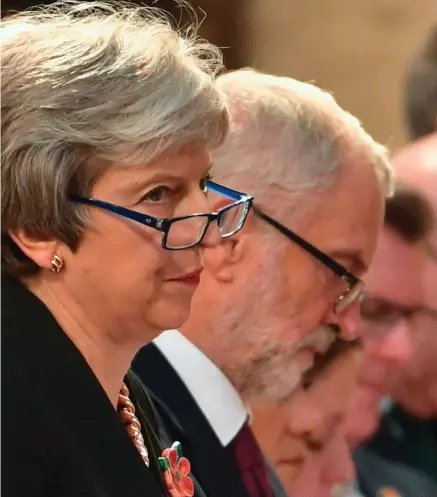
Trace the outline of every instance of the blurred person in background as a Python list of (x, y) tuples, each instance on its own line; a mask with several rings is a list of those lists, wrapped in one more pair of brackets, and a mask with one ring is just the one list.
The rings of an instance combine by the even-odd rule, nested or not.
[[(373, 474), (374, 489), (364, 476), (360, 474), (362, 488), (368, 496), (377, 490), (380, 481), (390, 490), (386, 483), (394, 480), (396, 487), (408, 486), (409, 490), (403, 489), (404, 495), (417, 496), (418, 488), (422, 488), (422, 495), (437, 495), (434, 482), (437, 474), (436, 457), (437, 449), (435, 421), (437, 412), (434, 392), (437, 387), (437, 371), (436, 367), (437, 347), (436, 337), (437, 321), (433, 316), (437, 307), (437, 230), (435, 224), (437, 208), (437, 177), (436, 173), (437, 155), (437, 25), (434, 25), (415, 56), (407, 74), (405, 88), (405, 102), (406, 120), (410, 138), (416, 141), (403, 149), (394, 156), (398, 177), (422, 193), (433, 209), (430, 230), (423, 244), (428, 257), (419, 279), (424, 293), (424, 305), (429, 311), (413, 314), (409, 320), (411, 331), (411, 351), (402, 362), (403, 368), (394, 368), (385, 382), (385, 391), (389, 390), (395, 400), (384, 401), (382, 424), (379, 428), (379, 412), (375, 407), (383, 394), (380, 388), (374, 391), (373, 400), (358, 418), (362, 423), (350, 419), (351, 440), (356, 443), (367, 440), (378, 429), (372, 440), (355, 452), (359, 473), (367, 466), (366, 458), (374, 458), (373, 467), (377, 463), (379, 475)], [(400, 358), (401, 349), (397, 346), (392, 354), (387, 349), (387, 357)], [(408, 287), (417, 285), (417, 278), (412, 275), (408, 282)], [(416, 228), (421, 227), (418, 221)]]
[(348, 341), (337, 339), (325, 355), (317, 357), (314, 366), (305, 376), (305, 388), (300, 388), (291, 398), (280, 403), (273, 402), (252, 407), (253, 419), (252, 427), (261, 447), (278, 474), (288, 494), (294, 497), (330, 497), (333, 489), (337, 485), (352, 481), (355, 475), (351, 453), (345, 437), (344, 423), (352, 390), (356, 384), (356, 374), (360, 353), (360, 340)]
[(407, 74), (405, 88), (405, 109), (406, 121), (409, 135), (412, 140), (416, 140), (424, 137), (437, 131), (437, 23), (431, 29), (424, 43), (420, 48), (415, 56)]
[[(435, 421), (412, 419), (411, 413), (433, 418), (437, 412), (434, 393), (437, 379), (436, 356), (437, 307), (430, 293), (433, 285), (425, 284), (430, 272), (436, 274), (435, 262), (430, 256), (429, 245), (435, 219), (429, 199), (417, 189), (403, 185), (388, 203), (385, 226), (382, 231), (374, 261), (366, 280), (366, 291), (361, 310), (365, 335), (373, 339), (366, 342), (363, 362), (358, 377), (358, 386), (348, 418), (347, 433), (352, 446), (362, 444), (354, 453), (360, 490), (366, 496), (378, 496), (391, 489), (406, 497), (420, 495), (432, 497), (437, 494), (434, 465), (437, 455)], [(391, 396), (381, 406), (381, 401), (387, 395)], [(398, 165), (398, 155), (393, 162)]]
[[(386, 491), (399, 490), (399, 495), (433, 497), (437, 494), (437, 360), (437, 133), (437, 26), (435, 24), (412, 62), (407, 75), (405, 90), (406, 104), (406, 118), (410, 136), (415, 141), (396, 153), (393, 160), (398, 178), (421, 194), (431, 210), (426, 223), (421, 223), (421, 217), (416, 219), (412, 227), (422, 233), (420, 242), (423, 262), (419, 277), (412, 273), (404, 285), (409, 289), (419, 284), (423, 300), (421, 312), (407, 313), (402, 321), (409, 326), (411, 351), (407, 355), (404, 342), (404, 359), (400, 361), (402, 354), (401, 342), (392, 350), (381, 348), (394, 367), (386, 370), (387, 376), (383, 390), (375, 388), (372, 396), (368, 388), (368, 407), (349, 423), (351, 439), (354, 443), (371, 439), (356, 451), (355, 455), (361, 488), (365, 495), (382, 495)], [(379, 419), (380, 413), (376, 407), (384, 392), (391, 395), (391, 399), (383, 401), (381, 425)], [(403, 232), (412, 224), (404, 221), (412, 220), (409, 212), (400, 226)], [(386, 256), (386, 264), (390, 265), (396, 253), (394, 249)], [(397, 271), (392, 277), (401, 277), (405, 269)], [(393, 285), (391, 290), (398, 294), (401, 289)], [(390, 307), (382, 307), (383, 315), (390, 311)], [(421, 226), (429, 225), (429, 230), (421, 230)], [(366, 314), (366, 301), (362, 312)], [(385, 266), (382, 260), (382, 275)], [(397, 361), (401, 367), (395, 367)]]
[(213, 157), (213, 177), (227, 181), (235, 189), (245, 188), (259, 195), (259, 200), (242, 231), (234, 242), (226, 241), (222, 249), (205, 252), (205, 268), (192, 309), (193, 316), (180, 331), (167, 331), (137, 355), (134, 367), (155, 398), (161, 415), (168, 420), (166, 428), (174, 437), (184, 437), (194, 473), (208, 496), (234, 495), (259, 496), (281, 495), (284, 491), (269, 483), (265, 461), (248, 424), (249, 416), (245, 403), (279, 402), (291, 396), (312, 364), (317, 353), (323, 354), (339, 334), (346, 340), (355, 338), (359, 321), (359, 299), (363, 290), (362, 278), (371, 264), (383, 218), (384, 196), (391, 192), (391, 171), (385, 148), (375, 143), (354, 117), (341, 109), (330, 95), (314, 86), (288, 78), (275, 77), (250, 70), (241, 70), (219, 77), (218, 87), (228, 96), (232, 121), (230, 137)]
[(387, 391), (387, 378), (399, 369), (410, 358), (412, 335), (417, 316), (430, 311), (424, 304), (424, 292), (422, 282), (423, 273), (426, 257), (423, 247), (429, 234), (432, 215), (429, 206), (419, 193), (398, 183), (394, 196), (386, 202), (385, 222), (379, 238), (377, 251), (371, 267), (366, 277), (366, 290), (361, 305), (362, 326), (367, 338), (364, 356), (358, 377), (358, 384), (349, 418), (348, 433), (349, 439), (354, 446), (369, 438), (378, 427), (380, 414), (379, 405)]
[(161, 12), (117, 3), (63, 2), (45, 9), (37, 9), (3, 20), (0, 33), (2, 66), (1, 85), (2, 147), (1, 151), (2, 321), (2, 495), (18, 497), (66, 496), (147, 497), (192, 495), (192, 481), (188, 476), (189, 464), (185, 460), (183, 476), (178, 483), (166, 466), (164, 476), (158, 460), (162, 453), (150, 399), (130, 368), (135, 353), (164, 329), (181, 325), (187, 319), (205, 247), (220, 243), (220, 232), (234, 219), (241, 228), (246, 212), (239, 203), (231, 219), (223, 211), (211, 214), (205, 193), (209, 186), (210, 151), (223, 140), (228, 130), (228, 111), (222, 94), (216, 88), (213, 79), (222, 66), (219, 49), (192, 36), (183, 38), (172, 29)]
[[(386, 201), (385, 219), (374, 260), (365, 279), (366, 287), (361, 311), (365, 353), (364, 360), (361, 364), (358, 386), (356, 382), (357, 351), (353, 353), (344, 343), (344, 353), (333, 357), (328, 363), (325, 373), (321, 367), (308, 391), (319, 409), (311, 414), (310, 409), (317, 407), (306, 402), (307, 417), (299, 416), (304, 394), (295, 394), (288, 403), (265, 405), (253, 408), (254, 418), (253, 427), (262, 447), (272, 462), (288, 491), (294, 497), (328, 496), (335, 485), (352, 479), (351, 456), (346, 444), (345, 433), (348, 428), (348, 435), (357, 443), (371, 436), (376, 429), (380, 416), (379, 405), (386, 392), (386, 376), (408, 359), (411, 352), (411, 328), (413, 323), (401, 321), (392, 323), (392, 318), (403, 312), (407, 315), (426, 313), (423, 303), (423, 290), (421, 284), (421, 273), (426, 258), (420, 244), (425, 241), (430, 228), (431, 214), (429, 206), (420, 194), (405, 185), (398, 184), (394, 195)], [(346, 422), (351, 398), (355, 401), (347, 424)], [(329, 428), (324, 432), (322, 426)], [(312, 443), (318, 439), (319, 444)]]

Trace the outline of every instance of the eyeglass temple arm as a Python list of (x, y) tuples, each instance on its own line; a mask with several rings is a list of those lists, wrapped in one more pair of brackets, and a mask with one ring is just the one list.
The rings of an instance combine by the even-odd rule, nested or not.
[(340, 264), (339, 264), (295, 233), (284, 226), (274, 219), (264, 213), (259, 209), (254, 206), (252, 208), (256, 215), (274, 227), (284, 235), (288, 237), (315, 257), (322, 262), (340, 277), (347, 279), (355, 280), (356, 278), (350, 273)]
[(162, 231), (162, 227), (166, 220), (160, 219), (141, 213), (107, 202), (91, 198), (84, 197), (77, 195), (70, 195), (70, 198), (73, 202), (97, 207), (110, 212), (120, 215), (124, 217), (141, 223), (149, 227)]
[(214, 182), (209, 180), (206, 184), (207, 188), (212, 191), (221, 195), (229, 198), (236, 201), (240, 200), (246, 196), (250, 197), (243, 193), (223, 185)]

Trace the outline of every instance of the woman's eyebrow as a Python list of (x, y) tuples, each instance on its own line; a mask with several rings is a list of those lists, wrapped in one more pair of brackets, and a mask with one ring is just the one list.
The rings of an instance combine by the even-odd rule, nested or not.
[(156, 186), (161, 182), (166, 183), (164, 182), (174, 181), (181, 178), (177, 175), (173, 174), (169, 171), (168, 173), (162, 173), (162, 172), (150, 175), (146, 178), (141, 178), (137, 177), (133, 179), (124, 179), (120, 181), (116, 188), (118, 192), (127, 195), (134, 195), (139, 194), (143, 192), (145, 188), (152, 185)]

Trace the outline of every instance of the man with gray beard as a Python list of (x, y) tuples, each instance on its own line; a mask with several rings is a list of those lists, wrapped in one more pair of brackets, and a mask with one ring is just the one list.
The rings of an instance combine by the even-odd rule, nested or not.
[[(252, 70), (239, 70), (220, 77), (217, 85), (228, 95), (231, 114), (231, 133), (213, 156), (213, 176), (236, 190), (255, 195), (254, 208), (241, 232), (218, 247), (204, 250), (204, 270), (193, 303), (191, 317), (181, 330), (167, 331), (138, 355), (134, 368), (148, 388), (165, 423), (166, 437), (184, 441), (184, 453), (191, 461), (193, 474), (206, 495), (213, 497), (234, 496), (266, 497), (285, 495), (274, 475), (266, 465), (248, 425), (250, 415), (245, 405), (270, 399), (279, 402), (290, 397), (301, 382), (303, 374), (311, 368), (317, 354), (323, 354), (338, 334), (344, 339), (354, 339), (359, 321), (359, 299), (365, 286), (360, 279), (371, 263), (383, 217), (384, 197), (391, 191), (391, 171), (384, 148), (373, 141), (355, 118), (340, 108), (329, 94), (314, 86), (291, 79), (261, 74)], [(306, 417), (318, 424), (317, 412), (309, 405)], [(223, 200), (211, 198), (216, 208), (224, 205)]]

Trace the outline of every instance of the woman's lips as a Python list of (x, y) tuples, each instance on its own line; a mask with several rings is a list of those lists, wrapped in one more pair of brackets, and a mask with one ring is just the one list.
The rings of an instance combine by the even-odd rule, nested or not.
[(169, 279), (168, 281), (177, 282), (188, 285), (192, 285), (196, 286), (199, 284), (200, 280), (200, 276), (202, 272), (202, 268), (198, 269), (177, 277)]
[(305, 462), (305, 458), (300, 456), (294, 457), (292, 456), (288, 457), (286, 456), (276, 461), (275, 462), (275, 466), (278, 470), (278, 474), (290, 483), (294, 482), (300, 473)]
[(275, 463), (279, 466), (280, 465), (291, 466), (302, 465), (306, 459), (302, 456), (296, 456), (294, 457), (285, 457), (280, 459)]

